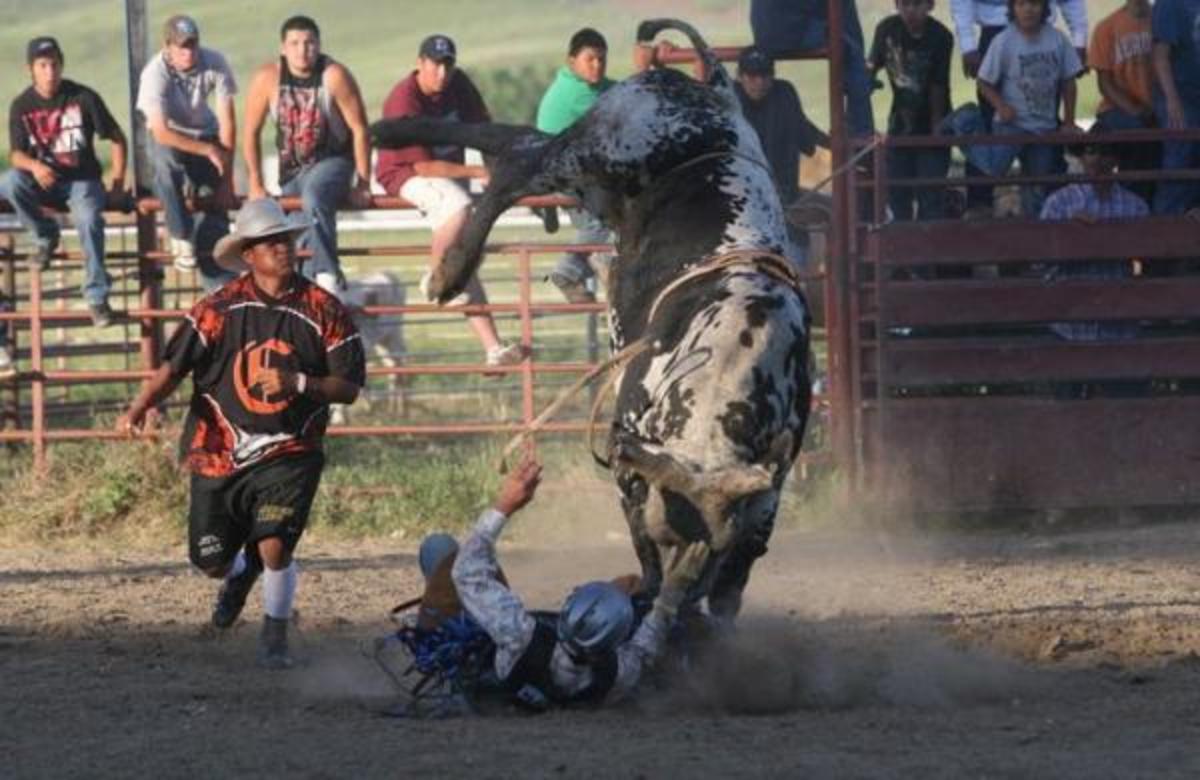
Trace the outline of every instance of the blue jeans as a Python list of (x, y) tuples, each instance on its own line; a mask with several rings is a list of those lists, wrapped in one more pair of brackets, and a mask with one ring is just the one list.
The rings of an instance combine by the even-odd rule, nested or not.
[[(599, 218), (580, 208), (570, 208), (566, 210), (572, 224), (577, 230), (576, 243), (587, 244), (605, 244), (611, 241), (610, 231)], [(555, 266), (554, 273), (561, 275), (573, 282), (584, 282), (595, 274), (588, 262), (589, 252), (571, 252), (562, 255)]]
[(43, 246), (58, 243), (60, 230), (55, 220), (43, 214), (42, 208), (46, 206), (57, 208), (67, 207), (78, 233), (85, 260), (85, 277), (82, 287), (83, 296), (89, 304), (98, 304), (107, 300), (111, 282), (105, 269), (105, 245), (103, 209), (105, 204), (105, 191), (99, 179), (68, 181), (59, 180), (48, 190), (41, 187), (31, 173), (13, 168), (0, 177), (0, 194), (11, 203), (22, 224), (33, 233), (38, 244)]
[(918, 188), (897, 186), (896, 182), (906, 178), (944, 178), (948, 172), (950, 155), (948, 149), (921, 148), (897, 148), (888, 150), (888, 175), (893, 183), (889, 190), (888, 200), (894, 217), (897, 221), (910, 221), (914, 219), (914, 204), (916, 208), (915, 218), (921, 220), (941, 219), (944, 215), (944, 193), (942, 187), (922, 187)]
[(308, 276), (314, 278), (319, 273), (331, 273), (342, 281), (343, 277), (337, 252), (337, 210), (347, 197), (354, 172), (354, 163), (350, 158), (339, 156), (326, 158), (303, 169), (280, 189), (284, 196), (300, 195), (304, 213), (311, 225), (301, 238), (298, 245), (313, 250), (311, 260), (306, 270)]
[(153, 189), (162, 203), (167, 230), (171, 237), (191, 241), (195, 249), (198, 267), (204, 288), (211, 291), (237, 276), (216, 264), (212, 257), (212, 251), (216, 242), (229, 232), (229, 219), (225, 210), (205, 211), (196, 217), (186, 209), (183, 189), (186, 183), (196, 192), (207, 189), (210, 193), (216, 191), (220, 184), (220, 177), (215, 167), (206, 157), (195, 155), (151, 141), (149, 145), (154, 171)]
[[(1036, 176), (1065, 173), (1067, 169), (1061, 146), (1053, 144), (1022, 143), (1018, 145), (987, 145), (964, 146), (963, 152), (968, 161), (984, 174), (996, 177), (1006, 175), (1014, 160), (1020, 159), (1022, 175)], [(1048, 191), (1046, 185), (1028, 185), (1021, 188), (1021, 202), (1024, 215), (1031, 218), (1037, 218)], [(1036, 133), (998, 121), (993, 121), (992, 133), (1017, 135), (1028, 138), (1035, 137)]]
[[(751, 23), (755, 44), (771, 55), (794, 49), (811, 50), (828, 46), (829, 28), (825, 0), (754, 0), (751, 5)], [(853, 136), (871, 135), (874, 131), (873, 109), (871, 104), (872, 80), (866, 70), (866, 50), (859, 16), (854, 0), (842, 0), (844, 60), (844, 89), (847, 99), (847, 121)]]
[[(1198, 205), (1200, 193), (1200, 181), (1162, 181), (1157, 184), (1153, 208), (1155, 214), (1181, 214)], [(1175, 170), (1200, 167), (1200, 142), (1188, 141), (1164, 141), (1162, 145), (1162, 170)], [(1200, 127), (1200, 106), (1193, 96), (1181, 96), (1186, 118), (1186, 128), (1191, 129)], [(1167, 127), (1167, 116), (1165, 100), (1160, 94), (1155, 95), (1155, 109), (1161, 126)]]

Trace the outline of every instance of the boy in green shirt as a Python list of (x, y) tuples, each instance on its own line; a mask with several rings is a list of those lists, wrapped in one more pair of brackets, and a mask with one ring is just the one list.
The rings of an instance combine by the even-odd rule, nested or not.
[[(566, 64), (557, 73), (554, 81), (543, 96), (537, 114), (537, 129), (547, 133), (557, 134), (566, 130), (588, 111), (599, 95), (615, 83), (606, 77), (607, 45), (605, 38), (593, 28), (582, 28), (570, 38)], [(549, 277), (570, 303), (590, 303), (596, 300), (587, 282), (594, 274), (588, 263), (588, 253), (566, 253), (559, 261)], [(583, 244), (601, 244), (610, 242), (609, 230), (599, 219), (579, 207), (567, 210), (572, 223), (578, 230), (576, 242)]]

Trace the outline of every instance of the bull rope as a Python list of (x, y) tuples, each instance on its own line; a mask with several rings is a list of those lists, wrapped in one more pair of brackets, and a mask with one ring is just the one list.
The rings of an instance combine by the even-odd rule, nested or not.
[[(608, 360), (595, 366), (563, 392), (533, 420), (525, 430), (512, 437), (502, 452), (498, 469), (502, 473), (507, 472), (507, 460), (519, 446), (535, 434), (571, 399), (600, 376), (608, 374), (592, 405), (587, 426), (587, 447), (594, 460), (604, 468), (611, 469), (611, 461), (596, 452), (594, 441), (597, 419), (600, 409), (619, 380), (626, 365), (651, 348), (657, 349), (661, 344), (644, 336), (626, 346)], [(650, 324), (664, 301), (682, 286), (696, 279), (734, 267), (748, 267), (783, 282), (801, 294), (803, 287), (801, 278), (789, 259), (778, 253), (755, 249), (735, 249), (705, 259), (671, 282), (654, 299), (646, 320), (646, 327)]]

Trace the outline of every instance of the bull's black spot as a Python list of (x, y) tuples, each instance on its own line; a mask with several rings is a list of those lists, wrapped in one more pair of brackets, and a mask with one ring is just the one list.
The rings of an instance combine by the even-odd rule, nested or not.
[(657, 406), (647, 425), (648, 431), (657, 441), (669, 441), (681, 437), (688, 421), (691, 419), (695, 402), (695, 393), (693, 388), (681, 389), (681, 383), (677, 382), (672, 384)]
[(739, 343), (746, 348), (751, 348), (753, 345), (753, 337), (750, 331), (744, 328), (739, 335)]
[(751, 296), (746, 308), (747, 322), (751, 328), (760, 328), (764, 326), (770, 317), (772, 312), (782, 308), (786, 302), (783, 295), (777, 294), (764, 294)]

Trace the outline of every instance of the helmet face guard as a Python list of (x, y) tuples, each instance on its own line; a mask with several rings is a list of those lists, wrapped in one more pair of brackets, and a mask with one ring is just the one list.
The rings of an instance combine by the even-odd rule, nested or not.
[(609, 582), (596, 581), (587, 583), (575, 589), (567, 599), (560, 613), (557, 628), (558, 638), (574, 661), (585, 664), (592, 658), (614, 649), (629, 636), (634, 622), (634, 614), (630, 597)]

